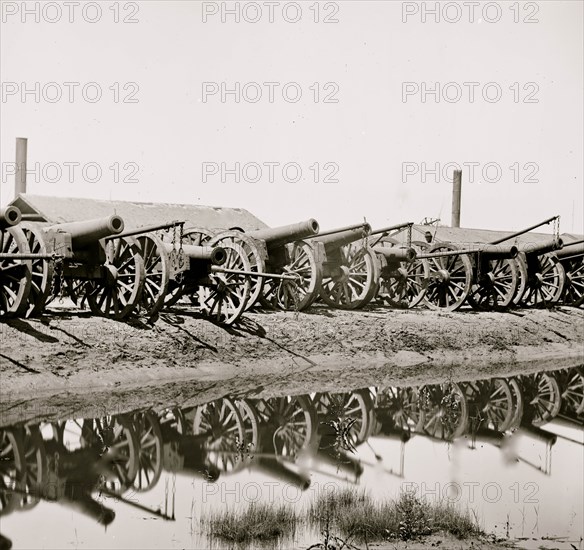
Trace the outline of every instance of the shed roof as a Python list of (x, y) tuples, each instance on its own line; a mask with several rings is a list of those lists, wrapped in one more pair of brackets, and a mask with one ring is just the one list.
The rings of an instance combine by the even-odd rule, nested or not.
[(20, 208), (24, 219), (47, 222), (52, 224), (86, 220), (118, 214), (123, 218), (126, 229), (130, 229), (175, 221), (186, 221), (187, 225), (212, 229), (225, 229), (233, 227), (240, 227), (246, 231), (265, 228), (268, 226), (245, 209), (182, 204), (148, 203), (82, 198), (60, 197), (20, 194), (10, 204)]

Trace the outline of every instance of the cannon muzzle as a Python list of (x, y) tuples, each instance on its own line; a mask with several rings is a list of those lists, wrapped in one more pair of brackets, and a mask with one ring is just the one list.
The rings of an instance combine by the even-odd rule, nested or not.
[(71, 241), (74, 249), (82, 248), (93, 244), (106, 237), (120, 234), (124, 228), (124, 221), (119, 215), (113, 215), (112, 216), (84, 221), (63, 223), (52, 226), (46, 229), (49, 231), (54, 231), (58, 233), (66, 233), (71, 235)]
[[(227, 259), (227, 254), (225, 248), (208, 246), (183, 245), (182, 249), (184, 254), (191, 260), (204, 261), (216, 265), (223, 265)], [(176, 247), (169, 243), (164, 243), (167, 252), (171, 253)]]
[(489, 259), (513, 259), (517, 257), (519, 250), (517, 246), (511, 245), (506, 245), (500, 244), (496, 245), (488, 244), (482, 244), (478, 246), (478, 250), (481, 254)]
[(383, 256), (389, 263), (410, 262), (414, 261), (416, 259), (417, 253), (415, 249), (411, 248), (385, 247), (386, 246), (375, 246), (373, 248), (374, 252)]
[(22, 216), (21, 211), (16, 207), (12, 206), (8, 206), (0, 209), (0, 229), (5, 229), (8, 227), (16, 225), (21, 222)]
[(265, 241), (266, 245), (268, 249), (275, 248), (300, 240), (317, 235), (319, 231), (319, 224), (314, 218), (307, 221), (273, 228), (269, 228), (253, 231), (246, 234), (253, 238)]
[(563, 248), (563, 241), (560, 237), (560, 239), (550, 239), (550, 240), (538, 243), (527, 243), (519, 245), (519, 251), (524, 253), (527, 255), (542, 255), (546, 253), (551, 252), (557, 251)]
[(561, 249), (556, 252), (556, 256), (559, 258), (566, 258), (568, 257), (584, 255), (584, 242), (580, 242), (578, 243), (568, 244)]
[(327, 252), (332, 249), (337, 249), (343, 246), (367, 237), (371, 231), (371, 227), (369, 224), (365, 223), (356, 228), (348, 229), (340, 229), (333, 232), (327, 232), (322, 235), (317, 235), (314, 239), (315, 241), (323, 243)]

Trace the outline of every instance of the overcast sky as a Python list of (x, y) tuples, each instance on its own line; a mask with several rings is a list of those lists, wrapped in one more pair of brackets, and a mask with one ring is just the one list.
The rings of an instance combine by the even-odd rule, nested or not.
[[(438, 15), (429, 12), (436, 2), (362, 1), (239, 4), (239, 23), (230, 12), (237, 3), (182, 1), (101, 2), (99, 6), (40, 4), (35, 14), (35, 2), (2, 2), (1, 49), (1, 204), (13, 199), (14, 138), (29, 137), (29, 173), (28, 192), (39, 194), (245, 207), (272, 226), (315, 217), (323, 228), (359, 222), (364, 216), (376, 226), (437, 216), (449, 225), (451, 213), (450, 162), (463, 164), (462, 226), (488, 228), (519, 228), (555, 214), (562, 215), (562, 231), (583, 232), (583, 3), (578, 1), (442, 3)], [(239, 92), (221, 97), (221, 88), (234, 90), (238, 82)], [(438, 95), (422, 92), (438, 85)], [(437, 162), (443, 174), (431, 174)]]

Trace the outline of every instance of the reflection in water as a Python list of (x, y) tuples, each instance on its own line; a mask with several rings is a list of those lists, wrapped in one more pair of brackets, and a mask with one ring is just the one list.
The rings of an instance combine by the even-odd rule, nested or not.
[[(369, 446), (377, 460), (381, 460), (369, 441), (370, 437), (395, 439), (401, 445), (399, 467), (389, 473), (404, 477), (404, 447), (414, 436), (451, 442), (465, 438), (472, 449), (479, 443), (498, 446), (510, 462), (522, 461), (545, 474), (551, 474), (551, 450), (559, 436), (544, 427), (551, 421), (581, 430), (584, 417), (584, 370), (568, 369), (551, 372), (464, 382), (448, 382), (418, 387), (376, 387), (341, 393), (323, 393), (262, 399), (237, 399), (226, 397), (200, 406), (185, 408), (175, 407), (156, 412), (150, 410), (92, 419), (74, 419), (52, 423), (39, 423), (0, 429), (0, 515), (5, 516), (16, 511), (30, 510), (43, 501), (71, 508), (106, 527), (116, 519), (115, 511), (103, 503), (104, 496), (112, 497), (153, 517), (168, 521), (175, 520), (174, 479), (180, 473), (211, 482), (245, 469), (294, 486), (304, 492), (311, 484), (311, 473), (324, 471), (330, 465), (337, 474), (358, 483), (366, 464), (355, 451), (362, 446)], [(166, 481), (164, 504), (160, 509), (139, 504), (140, 494), (150, 491), (159, 483), (163, 471), (172, 474), (172, 487)], [(522, 456), (513, 443), (516, 434), (528, 438), (545, 447), (536, 457)], [(0, 548), (10, 548), (11, 541), (2, 535)]]

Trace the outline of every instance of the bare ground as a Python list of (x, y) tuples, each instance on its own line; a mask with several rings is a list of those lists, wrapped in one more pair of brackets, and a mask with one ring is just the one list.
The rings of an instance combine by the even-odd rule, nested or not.
[(341, 311), (316, 307), (307, 313), (273, 312), (246, 315), (241, 325), (228, 328), (217, 326), (180, 307), (161, 316), (153, 327), (141, 322), (124, 323), (95, 317), (61, 307), (41, 319), (13, 320), (0, 323), (0, 426), (27, 420), (99, 415), (109, 411), (123, 412), (141, 407), (198, 404), (227, 394), (267, 396), (322, 391), (339, 391), (374, 385), (412, 385), (449, 379), (464, 380), (584, 365), (584, 311), (562, 307), (551, 310), (525, 310), (502, 313), (477, 313), (470, 311), (447, 313), (422, 310), (400, 311), (374, 307), (361, 311)]

